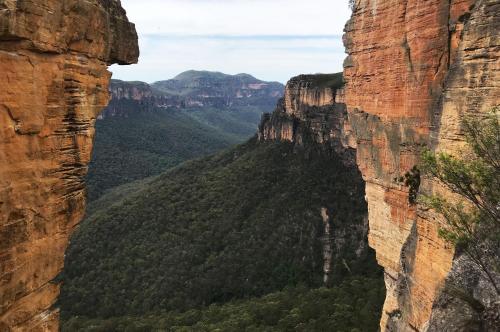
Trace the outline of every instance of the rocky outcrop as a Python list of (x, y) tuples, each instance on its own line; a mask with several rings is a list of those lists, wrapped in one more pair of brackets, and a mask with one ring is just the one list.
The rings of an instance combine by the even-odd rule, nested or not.
[[(322, 153), (327, 154), (333, 159), (339, 160), (350, 174), (350, 183), (346, 187), (358, 185), (363, 186), (363, 181), (361, 175), (356, 166), (356, 157), (355, 150), (347, 145), (353, 140), (352, 132), (348, 122), (347, 109), (344, 103), (345, 92), (343, 88), (343, 82), (342, 73), (334, 74), (301, 75), (290, 79), (285, 88), (284, 97), (280, 99), (274, 112), (270, 114), (263, 114), (258, 133), (258, 140), (262, 142), (273, 140), (286, 141), (294, 143), (295, 149), (309, 149), (320, 148)], [(348, 213), (360, 213), (365, 217), (349, 219), (349, 222), (340, 222), (345, 211), (333, 211), (323, 207), (319, 212), (323, 221), (322, 251), (323, 255), (323, 281), (325, 286), (339, 284), (340, 278), (337, 271), (346, 268), (352, 273), (344, 257), (357, 257), (352, 261), (365, 267), (371, 262), (375, 265), (374, 255), (367, 242), (368, 222), (366, 215), (366, 210), (356, 211), (352, 210)], [(363, 203), (364, 191), (352, 191), (350, 194)], [(332, 171), (340, 173), (339, 167), (332, 163)], [(375, 277), (381, 271), (373, 271), (371, 277)]]
[(109, 88), (111, 99), (106, 108), (99, 114), (98, 119), (99, 120), (110, 117), (118, 116), (123, 117), (128, 116), (130, 112), (145, 112), (150, 111), (155, 107), (162, 103), (159, 97), (154, 92), (151, 86), (144, 82), (130, 82), (118, 80), (111, 80)]
[(153, 97), (154, 95), (153, 90), (149, 84), (142, 82), (130, 82), (118, 80), (111, 80), (109, 89), (111, 96), (111, 100), (120, 100), (127, 99), (125, 100), (143, 101)]
[(274, 112), (270, 114), (263, 114), (258, 134), (260, 140), (284, 140), (294, 142), (300, 145), (306, 144), (308, 140), (321, 144), (325, 144), (332, 147), (346, 165), (355, 166), (355, 150), (347, 147), (352, 139), (352, 133), (347, 120), (347, 110), (344, 101), (343, 79), (341, 73), (332, 75), (302, 75), (292, 78), (286, 85), (284, 96), (279, 102)]
[(276, 82), (268, 82), (262, 81), (248, 74), (228, 75), (220, 72), (198, 71), (191, 70), (184, 72), (169, 80), (156, 82), (152, 84), (153, 88), (158, 91), (169, 96), (178, 96), (184, 103), (180, 106), (189, 107), (205, 107), (209, 106), (216, 107), (247, 106), (264, 105), (268, 105), (270, 102), (274, 104), (276, 99), (282, 95), (284, 86), (280, 83)]
[(0, 261), (0, 331), (56, 331), (58, 327), (58, 310), (53, 306), (59, 291), (58, 282), (54, 279), (62, 268), (64, 253), (71, 232), (83, 216), (85, 201), (83, 178), (90, 158), (94, 131), (93, 125), (98, 113), (108, 102), (108, 85), (111, 74), (107, 70), (107, 65), (114, 63), (127, 64), (136, 62), (138, 57), (137, 35), (133, 24), (129, 23), (119, 0), (53, 0), (31, 1), (0, 0)]
[(219, 72), (197, 71), (187, 71), (170, 80), (155, 82), (150, 85), (143, 82), (129, 82), (117, 80), (112, 80), (110, 88), (112, 99), (109, 105), (101, 114), (101, 118), (112, 116), (126, 116), (131, 112), (147, 112), (158, 108), (169, 109), (189, 109), (214, 108), (222, 110), (246, 107), (262, 107), (272, 109), (277, 99), (283, 96), (284, 87), (281, 83), (261, 81), (248, 74), (228, 75)]
[[(357, 162), (366, 182), (366, 196), (369, 208), (369, 244), (376, 250), (378, 263), (384, 267), (387, 293), (381, 321), (382, 331), (442, 331), (445, 325), (447, 331), (470, 331), (464, 324), (451, 324), (467, 312), (457, 307), (465, 305), (436, 300), (444, 294), (443, 289), (464, 271), (476, 273), (476, 277), (460, 283), (466, 291), (477, 295), (481, 277), (477, 271), (462, 268), (464, 259), (437, 235), (442, 222), (441, 217), (412, 204), (408, 198), (408, 189), (393, 180), (417, 165), (421, 147), (430, 146), (436, 150), (458, 153), (464, 142), (459, 119), (465, 114), (479, 114), (500, 103), (499, 76), (499, 29), (500, 3), (492, 0), (461, 0), (441, 1), (393, 0), (389, 1), (357, 0), (351, 20), (347, 23), (344, 41), (348, 54), (345, 64), (346, 94), (350, 125), (356, 137)], [(428, 192), (444, 190), (435, 183), (423, 178), (421, 190)], [(487, 294), (478, 299), (489, 301)], [(444, 308), (444, 302), (456, 309)], [(447, 278), (452, 267), (455, 272)]]

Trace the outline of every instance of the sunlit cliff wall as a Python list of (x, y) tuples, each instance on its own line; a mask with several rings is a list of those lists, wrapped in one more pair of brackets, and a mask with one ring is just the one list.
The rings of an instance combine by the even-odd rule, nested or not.
[[(345, 91), (338, 83), (331, 85), (318, 82), (321, 76), (315, 75), (300, 75), (289, 80), (286, 86), (284, 96), (279, 102), (274, 112), (270, 114), (264, 114), (259, 129), (259, 140), (284, 140), (294, 142), (300, 145), (305, 144), (304, 140), (310, 139), (316, 143), (330, 145), (342, 159), (343, 163), (350, 166), (355, 166), (355, 160), (354, 149), (348, 148), (349, 141), (353, 139), (351, 130), (347, 121), (347, 110), (344, 101)], [(339, 74), (339, 82), (342, 82), (342, 78)]]
[(127, 64), (137, 62), (139, 52), (134, 24), (129, 23), (119, 0), (44, 0), (30, 1), (0, 0), (0, 331), (56, 331), (58, 327), (58, 311), (53, 305), (59, 292), (59, 285), (54, 279), (62, 268), (64, 253), (70, 234), (83, 215), (85, 205), (84, 178), (91, 153), (96, 115), (108, 104), (108, 85), (111, 74), (106, 69), (112, 63)]
[[(361, 175), (357, 168), (355, 150), (349, 147), (349, 141), (353, 139), (351, 130), (347, 122), (347, 110), (344, 101), (344, 93), (341, 73), (330, 75), (300, 75), (289, 80), (285, 88), (284, 96), (278, 103), (273, 113), (263, 115), (259, 128), (258, 135), (259, 141), (285, 141), (293, 143), (296, 149), (310, 150), (319, 148), (325, 155), (329, 155), (332, 160), (340, 161), (350, 173), (350, 183), (345, 185), (345, 190), (355, 199), (363, 203), (364, 185)], [(341, 211), (333, 211), (323, 207), (318, 213), (323, 218), (324, 230), (322, 241), (324, 263), (323, 268), (324, 274), (323, 278), (325, 286), (339, 284), (339, 276), (334, 272), (344, 266), (346, 257), (355, 254), (357, 258), (349, 263), (362, 264), (367, 269), (366, 262), (372, 261), (375, 265), (373, 253), (368, 246), (367, 240), (368, 222), (365, 210), (352, 212), (361, 214), (361, 218), (353, 218), (346, 222), (342, 222)], [(337, 163), (332, 163), (332, 172), (341, 171)], [(338, 200), (345, 199), (339, 195)], [(357, 188), (362, 190), (353, 190)]]
[[(454, 262), (454, 250), (437, 235), (442, 221), (440, 217), (409, 202), (407, 189), (393, 180), (417, 164), (421, 148), (425, 146), (457, 154), (464, 141), (459, 119), (465, 114), (477, 114), (489, 110), (492, 106), (500, 103), (499, 86), (499, 41), (500, 3), (492, 0), (424, 0), (357, 0), (351, 20), (347, 23), (344, 41), (348, 55), (345, 62), (346, 96), (350, 124), (356, 136), (357, 162), (366, 182), (366, 196), (369, 208), (369, 244), (376, 250), (378, 263), (384, 267), (387, 293), (381, 321), (382, 331), (409, 331), (440, 330), (429, 322), (436, 301)], [(424, 179), (422, 190), (429, 192), (439, 189), (436, 184)], [(448, 329), (457, 316), (448, 318)]]

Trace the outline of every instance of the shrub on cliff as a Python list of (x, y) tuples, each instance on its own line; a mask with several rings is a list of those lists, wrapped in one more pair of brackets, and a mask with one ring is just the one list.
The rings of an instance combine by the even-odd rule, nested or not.
[(421, 201), (427, 206), (434, 209), (443, 215), (447, 223), (439, 232), (442, 237), (455, 245), (459, 251), (463, 251), (479, 268), (485, 275), (499, 295), (500, 291), (495, 275), (500, 272), (500, 138), (499, 109), (495, 108), (492, 112), (482, 117), (465, 117), (462, 122), (468, 148), (459, 158), (446, 153), (434, 153), (426, 150), (423, 155), (423, 170), (460, 198), (451, 200), (440, 195), (422, 196)]

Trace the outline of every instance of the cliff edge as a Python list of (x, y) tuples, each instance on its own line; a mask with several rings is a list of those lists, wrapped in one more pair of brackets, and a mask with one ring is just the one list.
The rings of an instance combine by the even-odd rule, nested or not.
[(59, 284), (54, 279), (62, 268), (65, 249), (71, 232), (83, 216), (85, 204), (85, 188), (83, 180), (91, 154), (95, 118), (109, 101), (108, 86), (111, 74), (106, 69), (112, 63), (129, 64), (137, 62), (139, 53), (135, 27), (128, 20), (119, 0), (55, 0), (33, 1), (0, 0), (0, 265), (0, 331), (58, 331), (58, 311), (53, 305), (59, 293)]
[(346, 166), (355, 167), (355, 150), (349, 146), (353, 138), (351, 129), (349, 125), (345, 99), (344, 83), (342, 73), (332, 74), (300, 75), (289, 80), (285, 88), (284, 97), (279, 100), (276, 108), (272, 114), (263, 114), (257, 137), (262, 141), (269, 140), (280, 140), (293, 142), (301, 147), (309, 141), (331, 147)]
[[(387, 295), (380, 324), (383, 331), (473, 331), (465, 325), (467, 313), (448, 309), (448, 317), (442, 310), (437, 300), (443, 293), (450, 270), (456, 270), (461, 259), (454, 249), (438, 236), (438, 231), (443, 222), (441, 217), (409, 201), (407, 188), (394, 181), (396, 177), (404, 174), (417, 164), (422, 146), (430, 146), (437, 151), (457, 152), (465, 144), (459, 120), (465, 114), (482, 114), (500, 103), (500, 71), (499, 64), (500, 46), (498, 34), (500, 21), (500, 4), (493, 0), (455, 0), (447, 1), (393, 0), (387, 1), (357, 0), (351, 20), (346, 24), (344, 40), (348, 55), (344, 65), (349, 122), (356, 136), (357, 162), (365, 180), (369, 214), (369, 243), (376, 251), (378, 263), (384, 267)], [(424, 178), (420, 190), (428, 192), (445, 190), (429, 180)], [(477, 295), (477, 283), (460, 284), (467, 293)], [(482, 277), (469, 269), (461, 273), (470, 273), (475, 281)], [(486, 294), (480, 299), (488, 302)]]

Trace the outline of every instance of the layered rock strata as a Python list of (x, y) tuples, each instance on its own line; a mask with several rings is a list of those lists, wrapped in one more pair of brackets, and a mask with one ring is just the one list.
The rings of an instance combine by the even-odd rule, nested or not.
[(347, 110), (344, 101), (345, 92), (342, 87), (342, 79), (340, 75), (340, 82), (332, 85), (318, 84), (318, 75), (301, 75), (290, 79), (286, 86), (284, 96), (279, 102), (273, 113), (263, 115), (258, 134), (260, 140), (283, 140), (297, 143), (299, 145), (304, 145), (309, 139), (316, 143), (330, 145), (341, 158), (344, 164), (351, 166), (355, 166), (355, 154), (354, 149), (348, 147), (349, 143), (353, 138), (351, 130), (347, 121)]
[(107, 66), (114, 63), (124, 64), (135, 63), (138, 57), (137, 35), (133, 24), (129, 23), (119, 0), (58, 0), (26, 1), (0, 0), (0, 278), (0, 331), (58, 331), (58, 310), (53, 306), (59, 291), (59, 285), (54, 279), (62, 268), (64, 253), (70, 234), (84, 214), (85, 199), (83, 178), (90, 158), (94, 131), (93, 126), (97, 115), (108, 103), (108, 85), (111, 74), (107, 70)]
[[(464, 325), (451, 324), (458, 319), (459, 310), (438, 313), (440, 305), (437, 299), (450, 279), (446, 279), (451, 269), (459, 272), (462, 259), (454, 253), (454, 249), (437, 235), (443, 222), (441, 217), (410, 203), (407, 189), (393, 180), (417, 165), (422, 146), (430, 146), (436, 150), (459, 153), (464, 141), (459, 119), (465, 114), (481, 114), (500, 103), (499, 76), (499, 41), (500, 3), (492, 0), (455, 0), (447, 1), (393, 0), (389, 1), (357, 0), (351, 20), (347, 23), (344, 41), (348, 54), (345, 64), (346, 94), (350, 125), (356, 137), (357, 162), (366, 182), (366, 196), (369, 208), (369, 244), (376, 250), (378, 263), (384, 267), (387, 293), (381, 321), (382, 331), (412, 331), (439, 330), (445, 326), (453, 331), (468, 330)], [(422, 191), (444, 191), (437, 184), (423, 178)], [(480, 282), (468, 284), (477, 288)], [(481, 279), (476, 270), (476, 279)], [(489, 298), (485, 295), (479, 299)]]
[(229, 75), (217, 72), (199, 71), (187, 71), (169, 80), (156, 82), (151, 84), (136, 81), (132, 82), (112, 80), (110, 87), (112, 99), (109, 105), (101, 114), (101, 118), (113, 116), (128, 116), (130, 112), (145, 112), (160, 108), (177, 109), (188, 109), (215, 108), (221, 110), (249, 107), (260, 107), (272, 109), (277, 99), (283, 96), (284, 87), (281, 83), (261, 81), (247, 74)]
[[(344, 101), (345, 92), (343, 88), (343, 81), (341, 73), (331, 75), (300, 75), (289, 80), (285, 88), (284, 98), (280, 99), (274, 112), (270, 114), (263, 114), (259, 128), (258, 135), (259, 141), (266, 141), (275, 140), (292, 142), (297, 149), (310, 149), (319, 147), (323, 153), (327, 153), (334, 159), (340, 160), (345, 167), (350, 170), (352, 178), (350, 186), (363, 185), (363, 181), (356, 165), (356, 155), (355, 150), (348, 146), (353, 140), (352, 132), (347, 120), (347, 110)], [(332, 211), (323, 207), (319, 212), (323, 221), (324, 231), (322, 238), (323, 258), (323, 280), (325, 286), (336, 284), (339, 280), (335, 276), (337, 271), (347, 265), (344, 258), (353, 254), (361, 260), (367, 257), (372, 258), (372, 253), (367, 244), (368, 222), (366, 215), (360, 218), (351, 219), (349, 223), (339, 222), (338, 211)], [(362, 201), (363, 191), (350, 193)]]

